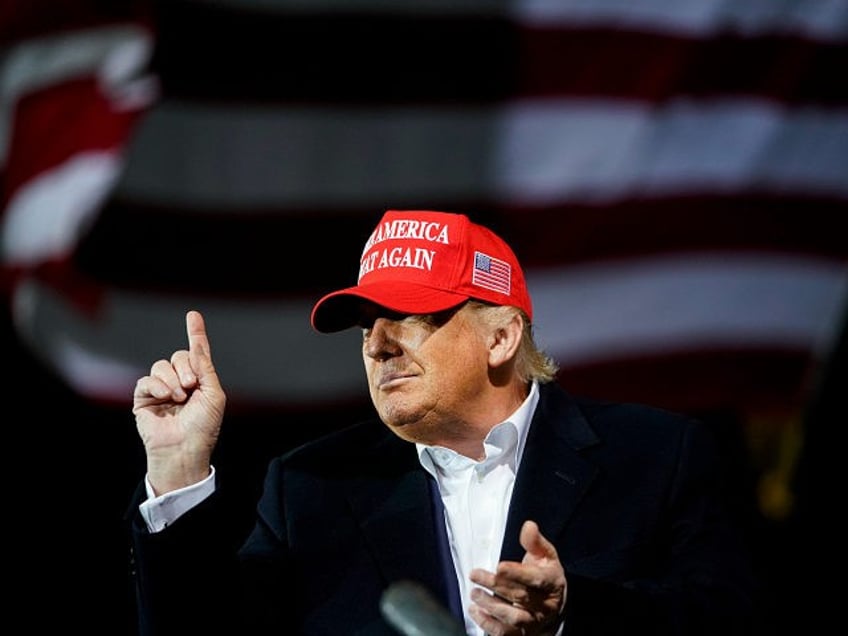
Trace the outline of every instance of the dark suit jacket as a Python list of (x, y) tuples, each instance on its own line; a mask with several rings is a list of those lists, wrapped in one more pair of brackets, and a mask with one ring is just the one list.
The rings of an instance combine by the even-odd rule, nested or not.
[[(136, 513), (131, 523), (142, 634), (365, 634), (397, 634), (380, 616), (380, 596), (391, 582), (409, 578), (422, 584), (446, 607), (451, 603), (453, 572), (446, 572), (439, 555), (445, 529), (413, 444), (403, 441), (376, 419), (321, 438), (270, 462), (253, 530), (238, 552), (219, 532), (226, 509), (217, 494), (161, 532), (151, 536)], [(720, 458), (710, 432), (693, 420), (644, 406), (576, 400), (555, 384), (543, 385), (515, 485), (501, 558), (520, 561), (519, 528), (524, 520), (533, 519), (556, 546), (568, 579), (565, 634), (722, 634), (748, 633), (753, 587), (746, 551), (721, 501)], [(130, 509), (134, 511), (144, 493), (141, 487)]]

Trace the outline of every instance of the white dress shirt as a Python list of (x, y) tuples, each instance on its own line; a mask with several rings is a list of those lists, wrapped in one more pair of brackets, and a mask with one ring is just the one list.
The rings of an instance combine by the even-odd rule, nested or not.
[(444, 507), (447, 532), (457, 576), (466, 630), (469, 635), (483, 636), (484, 632), (468, 615), (472, 586), (468, 576), (473, 568), (483, 568), (492, 572), (496, 569), (503, 541), (508, 509), (531, 418), (538, 401), (538, 386), (534, 381), (528, 396), (519, 408), (505, 421), (492, 428), (484, 441), (485, 458), (478, 462), (444, 447), (416, 444), (421, 464), (437, 480)]

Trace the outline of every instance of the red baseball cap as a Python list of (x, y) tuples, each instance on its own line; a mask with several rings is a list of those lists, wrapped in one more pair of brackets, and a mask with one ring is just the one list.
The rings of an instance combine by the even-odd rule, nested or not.
[(324, 295), (314, 306), (311, 315), (311, 324), (316, 331), (327, 333), (339, 331), (357, 325), (359, 317), (361, 300), (367, 300), (401, 314), (431, 314), (454, 307), (471, 298), (498, 305), (509, 305), (521, 308), (532, 320), (532, 306), (522, 269), (514, 253), (504, 240), (487, 228), (474, 223), (464, 214), (434, 211), (418, 211), (388, 210), (365, 243), (360, 263), (357, 285)]

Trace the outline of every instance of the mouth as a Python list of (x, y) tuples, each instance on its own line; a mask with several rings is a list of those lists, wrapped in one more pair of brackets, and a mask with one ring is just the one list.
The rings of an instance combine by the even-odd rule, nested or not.
[(384, 374), (380, 377), (377, 385), (379, 389), (383, 390), (392, 388), (414, 377), (414, 374), (396, 372), (398, 373), (388, 373)]

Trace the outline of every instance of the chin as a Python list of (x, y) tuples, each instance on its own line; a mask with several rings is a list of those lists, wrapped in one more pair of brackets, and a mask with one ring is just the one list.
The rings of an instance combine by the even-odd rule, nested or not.
[(427, 443), (422, 434), (425, 430), (420, 418), (416, 417), (404, 417), (396, 411), (392, 413), (381, 413), (381, 418), (386, 425), (396, 434), (400, 437), (408, 441), (415, 442)]

